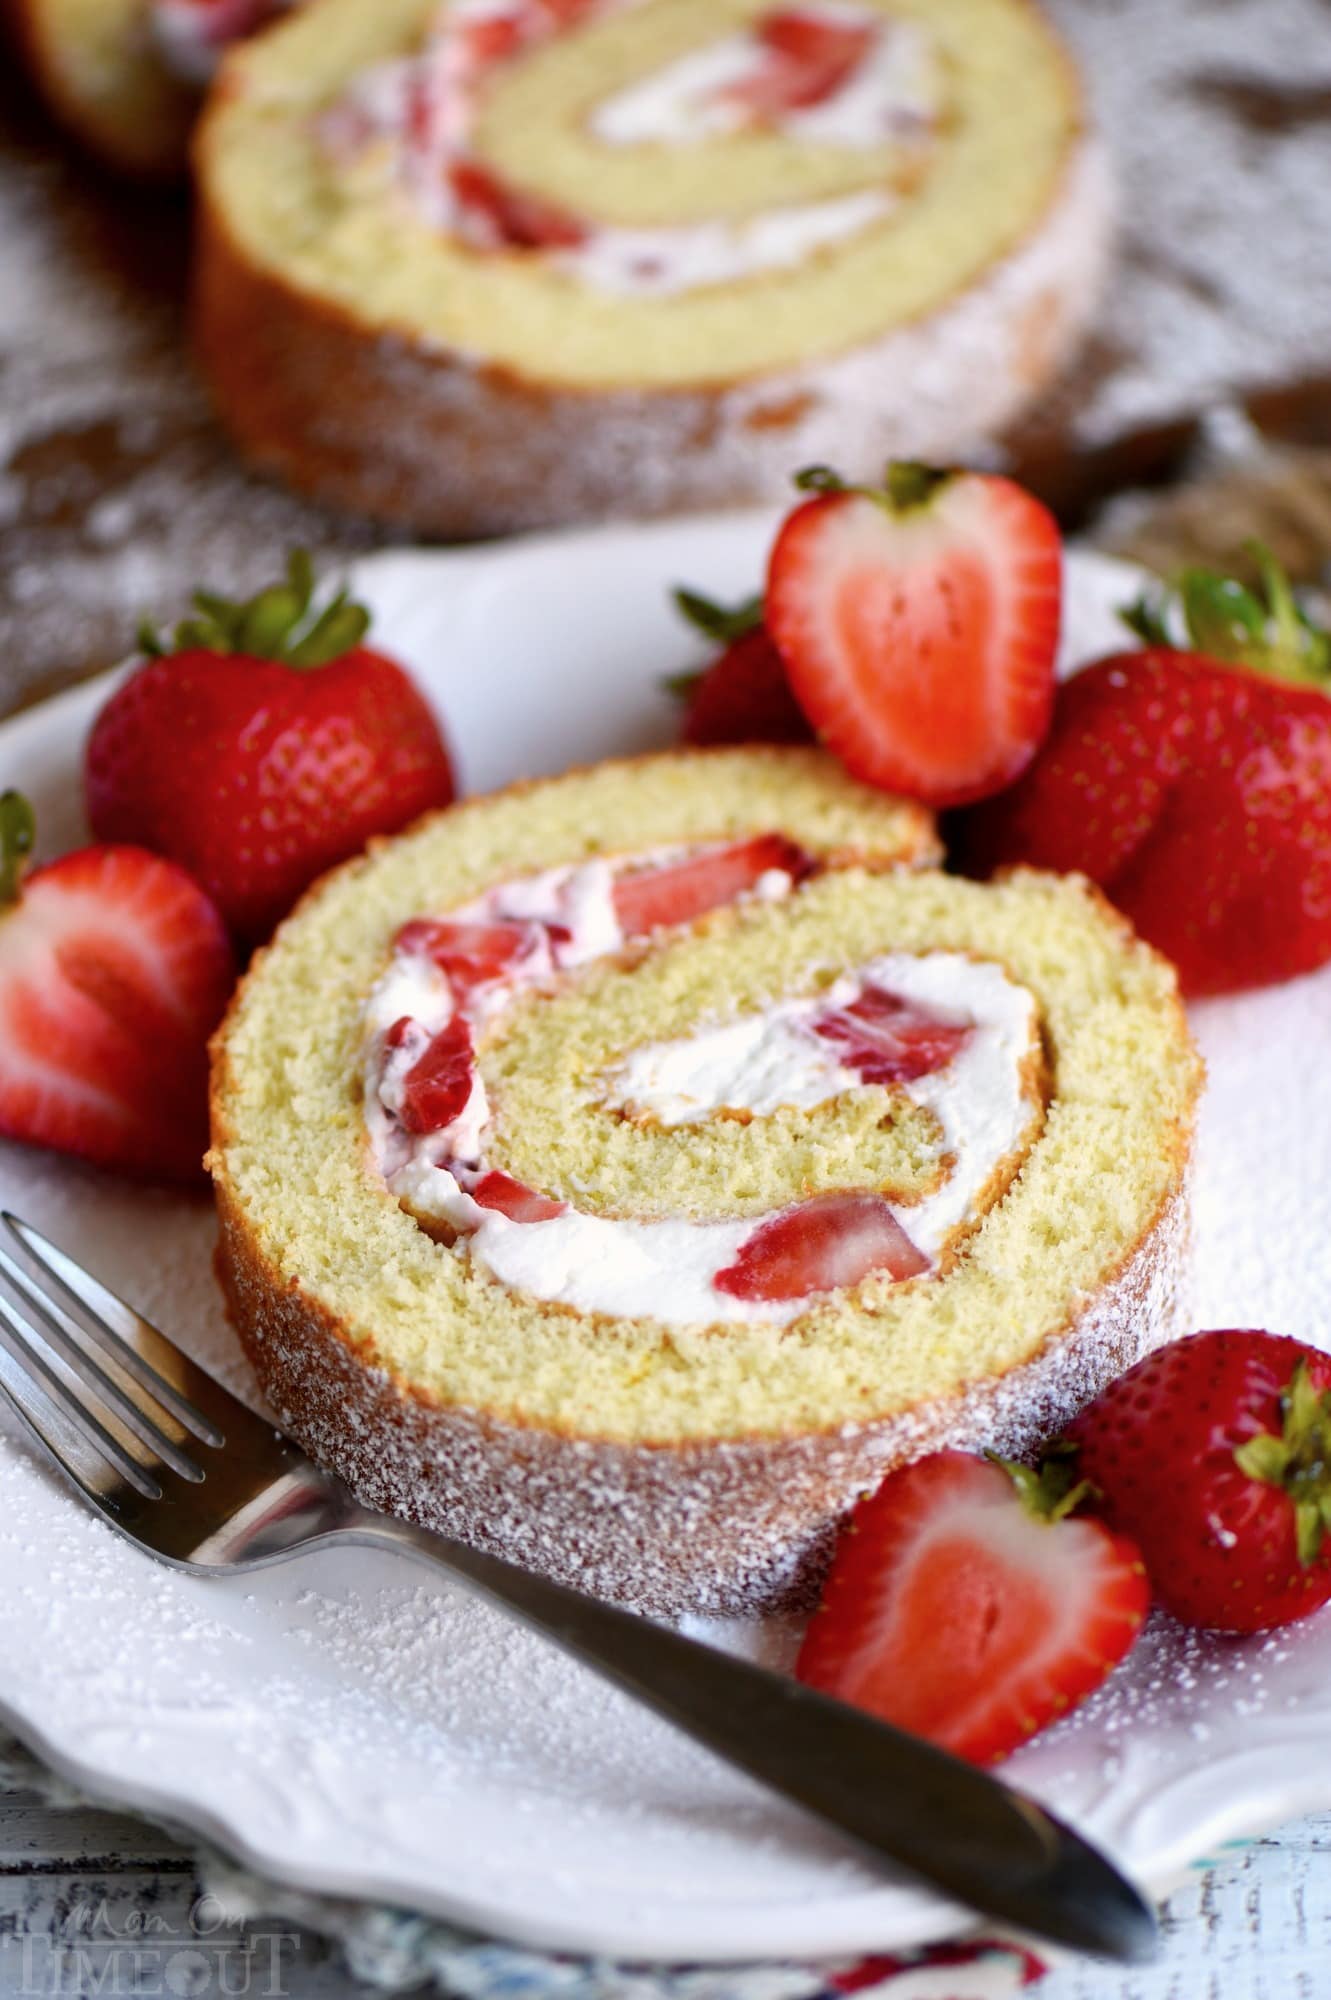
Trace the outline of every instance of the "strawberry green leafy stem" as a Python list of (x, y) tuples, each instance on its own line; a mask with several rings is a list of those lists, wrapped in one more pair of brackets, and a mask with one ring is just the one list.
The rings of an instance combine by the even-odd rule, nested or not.
[(993, 1464), (1008, 1474), (1016, 1487), (1025, 1509), (1032, 1517), (1052, 1525), (1068, 1517), (1081, 1505), (1097, 1496), (1097, 1490), (1090, 1481), (1076, 1478), (1076, 1449), (1055, 1444), (1036, 1469), (987, 1450), (984, 1455)]
[(794, 484), (799, 490), (820, 495), (853, 494), (870, 499), (891, 513), (899, 514), (925, 504), (939, 487), (953, 477), (952, 471), (909, 460), (888, 462), (881, 487), (847, 483), (833, 468), (823, 465), (807, 467), (794, 476)]
[(138, 636), (140, 649), (154, 659), (189, 649), (272, 660), (299, 670), (315, 669), (341, 658), (361, 641), (370, 626), (370, 613), (340, 588), (322, 607), (316, 605), (313, 568), (307, 552), (298, 548), (289, 555), (285, 580), (264, 589), (252, 598), (237, 602), (207, 590), (196, 590), (192, 600), (197, 615), (180, 622), (166, 643), (148, 620), (141, 625)]
[(689, 588), (680, 586), (671, 593), (677, 609), (695, 628), (712, 640), (727, 644), (756, 628), (763, 622), (763, 598), (761, 593), (745, 598), (733, 607), (726, 607)]
[(1173, 588), (1144, 595), (1120, 615), (1129, 628), (1148, 645), (1175, 648), (1168, 611), (1176, 598), (1188, 644), (1208, 657), (1291, 683), (1331, 688), (1331, 634), (1319, 627), (1299, 603), (1284, 571), (1266, 546), (1254, 540), (1245, 545), (1262, 579), (1260, 592), (1206, 567), (1182, 569)]
[(35, 816), (29, 801), (18, 791), (10, 789), (0, 795), (0, 906), (9, 904), (17, 899), (24, 868), (33, 848), (35, 837)]
[[(685, 586), (678, 586), (671, 592), (674, 604), (683, 617), (707, 638), (718, 645), (725, 646), (762, 625), (764, 611), (762, 593), (750, 596), (729, 608)], [(662, 684), (667, 692), (681, 699), (689, 699), (703, 677), (702, 670), (692, 670), (666, 677)]]
[(1306, 1568), (1317, 1560), (1331, 1531), (1331, 1392), (1318, 1392), (1305, 1361), (1301, 1358), (1281, 1399), (1282, 1434), (1259, 1433), (1235, 1449), (1234, 1458), (1241, 1471), (1258, 1482), (1285, 1490), (1295, 1509), (1297, 1545), (1300, 1563)]

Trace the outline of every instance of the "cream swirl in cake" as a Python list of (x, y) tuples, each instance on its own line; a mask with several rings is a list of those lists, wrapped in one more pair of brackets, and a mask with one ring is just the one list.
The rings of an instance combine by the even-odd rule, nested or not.
[(767, 132), (789, 143), (864, 154), (873, 162), (870, 183), (813, 200), (663, 226), (618, 227), (533, 195), (482, 162), (476, 135), (486, 97), (510, 68), (562, 34), (647, 4), (634, 0), (452, 0), (432, 21), (419, 51), (362, 71), (320, 121), (320, 135), (334, 156), (349, 164), (381, 148), (391, 176), (433, 227), (481, 250), (545, 251), (556, 268), (595, 288), (640, 295), (664, 295), (796, 264), (880, 221), (895, 205), (899, 191), (918, 181), (947, 100), (938, 53), (925, 25), (842, 0), (805, 0), (797, 7), (773, 6), (580, 110), (584, 131), (612, 148), (699, 147), (718, 137)]
[(783, 902), (811, 872), (809, 857), (775, 833), (729, 848), (665, 851), (543, 872), (503, 884), (443, 917), (409, 921), (366, 1007), (365, 1107), (376, 1162), (388, 1186), (426, 1227), (443, 1228), (482, 1268), (531, 1296), (599, 1315), (650, 1314), (668, 1323), (795, 1318), (812, 1294), (883, 1278), (901, 1282), (949, 1267), (956, 1246), (1015, 1174), (1043, 1116), (1043, 1066), (1036, 1001), (998, 966), (956, 953), (881, 955), (832, 979), (821, 967), (817, 990), (700, 1024), (687, 1036), (633, 1046), (563, 1106), (569, 1124), (611, 1116), (663, 1131), (723, 1118), (741, 1123), (754, 1144), (777, 1113), (829, 1107), (866, 1092), (885, 1127), (911, 1105), (929, 1119), (916, 1186), (898, 1163), (885, 1184), (866, 1176), (802, 1199), (797, 1176), (781, 1209), (730, 1216), (688, 1208), (669, 1214), (602, 1213), (580, 1205), (576, 1186), (555, 1192), (525, 1185), (490, 1161), (504, 1106), (485, 1083), (486, 1053), (502, 1045), (505, 1019), (515, 1000), (571, 988), (581, 968), (658, 943), (684, 924), (732, 901)]
[(227, 1297), (264, 1389), (286, 1429), (372, 1501), (614, 1597), (655, 1609), (769, 1607), (807, 1591), (842, 1509), (894, 1465), (945, 1442), (1017, 1453), (1056, 1431), (1102, 1383), (1176, 1327), (1186, 1230), (1186, 1173), (1198, 1072), (1172, 973), (1082, 881), (1025, 872), (985, 885), (941, 873), (927, 815), (854, 783), (819, 751), (757, 749), (647, 757), (472, 801), (430, 819), (324, 880), (257, 959), (215, 1044), (213, 1153)]

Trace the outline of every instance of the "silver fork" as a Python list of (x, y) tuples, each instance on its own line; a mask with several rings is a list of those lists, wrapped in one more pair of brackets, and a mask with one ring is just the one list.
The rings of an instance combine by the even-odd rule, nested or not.
[(337, 1541), (385, 1547), (422, 1559), (521, 1620), (720, 1756), (832, 1827), (877, 1861), (887, 1858), (988, 1917), (1102, 1955), (1136, 1962), (1152, 1954), (1157, 1936), (1152, 1909), (1101, 1853), (1031, 1799), (965, 1762), (801, 1684), (408, 1522), (370, 1512), (275, 1429), (242, 1404), (154, 1327), (33, 1227), (5, 1212), (3, 1221), (25, 1264), (1, 1246), (0, 1389), (26, 1428), (97, 1511), (147, 1554), (197, 1575), (258, 1568)]

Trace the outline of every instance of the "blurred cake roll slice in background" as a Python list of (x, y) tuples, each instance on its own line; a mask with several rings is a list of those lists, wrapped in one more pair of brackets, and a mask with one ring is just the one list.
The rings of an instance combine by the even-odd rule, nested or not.
[(753, 500), (782, 493), (793, 467), (821, 458), (866, 476), (889, 454), (948, 460), (970, 451), (1016, 415), (1051, 377), (1092, 315), (1109, 242), (1106, 174), (1068, 53), (1027, 0), (629, 0), (315, 0), (226, 58), (195, 147), (202, 202), (195, 305), (198, 345), (223, 418), (248, 456), (319, 498), (437, 534), (465, 534)]
[(138, 176), (175, 178), (185, 170), (190, 132), (204, 91), (226, 46), (267, 23), (294, 0), (0, 0), (0, 12), (52, 111), (88, 149), (118, 169)]

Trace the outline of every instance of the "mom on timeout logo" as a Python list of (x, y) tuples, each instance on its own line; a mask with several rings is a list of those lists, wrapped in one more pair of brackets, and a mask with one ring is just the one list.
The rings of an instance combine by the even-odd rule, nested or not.
[(198, 1896), (184, 1916), (141, 1907), (114, 1907), (106, 1898), (77, 1900), (40, 1920), (12, 1917), (0, 1940), (0, 1993), (14, 2000), (47, 2000), (47, 1995), (82, 2000), (220, 2000), (220, 1996), (245, 1996), (245, 2000), (287, 2000), (291, 1970), (299, 1957), (302, 1939), (297, 1931), (234, 1921), (214, 1896)]

